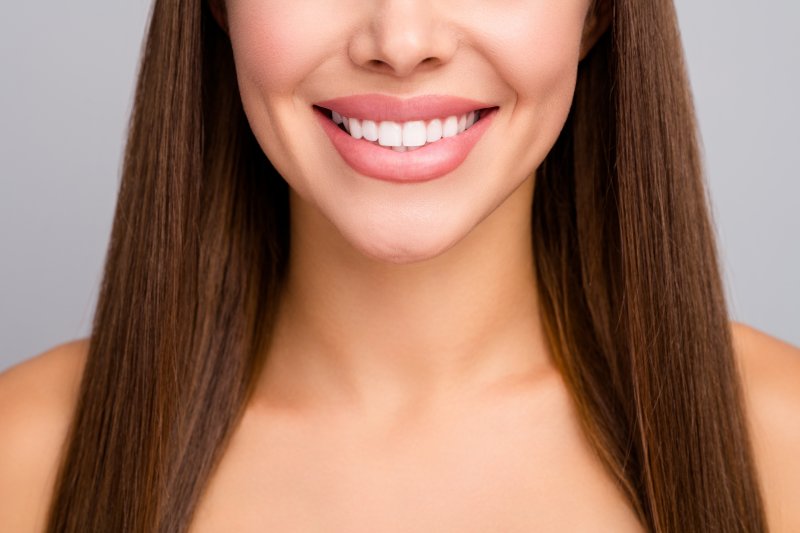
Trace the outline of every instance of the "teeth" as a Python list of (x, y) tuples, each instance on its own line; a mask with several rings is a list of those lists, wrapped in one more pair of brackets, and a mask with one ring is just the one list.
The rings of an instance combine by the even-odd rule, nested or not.
[(402, 144), (407, 147), (419, 147), (425, 145), (427, 141), (427, 129), (424, 121), (413, 121), (404, 123), (402, 130)]
[(402, 126), (398, 123), (391, 121), (382, 121), (378, 128), (379, 137), (378, 141), (381, 146), (397, 147), (402, 145)]
[(363, 138), (369, 141), (377, 141), (379, 137), (377, 124), (373, 121), (369, 120), (362, 120), (362, 130)]
[(443, 128), (443, 132), (442, 136), (446, 138), (454, 136), (458, 133), (458, 119), (454, 116), (450, 116), (444, 121)]
[(422, 121), (412, 121), (401, 123), (390, 121), (383, 121), (379, 122), (346, 117), (334, 111), (331, 116), (334, 123), (339, 124), (355, 139), (363, 139), (384, 147), (391, 148), (398, 152), (417, 149), (427, 144), (460, 134), (473, 125), (480, 117), (480, 112), (473, 111), (460, 116), (451, 116), (441, 119), (437, 118), (428, 122)]
[(353, 118), (349, 118), (349, 131), (351, 135), (356, 139), (361, 139), (363, 135), (362, 134), (362, 125), (360, 120)]
[(434, 142), (440, 140), (442, 137), (442, 121), (439, 119), (434, 119), (428, 124), (427, 129), (427, 136), (426, 138), (427, 142)]

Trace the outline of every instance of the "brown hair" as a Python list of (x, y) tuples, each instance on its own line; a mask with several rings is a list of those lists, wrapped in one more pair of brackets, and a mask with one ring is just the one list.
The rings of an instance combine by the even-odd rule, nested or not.
[[(654, 532), (764, 532), (766, 524), (744, 416), (696, 136), (696, 128), (672, 1), (614, 0), (612, 25), (581, 63), (573, 106), (560, 137), (538, 171), (532, 205), (535, 260), (545, 326), (554, 357), (577, 404), (585, 432), (645, 526)], [(203, 490), (252, 391), (269, 337), (289, 252), (288, 187), (256, 143), (240, 104), (229, 41), (202, 0), (155, 1), (143, 53), (113, 229), (79, 398), (51, 503), (48, 532), (186, 532)]]

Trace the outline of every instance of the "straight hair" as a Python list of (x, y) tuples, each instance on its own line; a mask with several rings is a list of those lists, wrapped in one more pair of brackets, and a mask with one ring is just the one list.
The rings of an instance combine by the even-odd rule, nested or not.
[[(537, 172), (532, 204), (532, 240), (543, 321), (554, 360), (576, 405), (585, 435), (646, 529), (658, 533), (693, 531), (759, 533), (767, 530), (734, 355), (680, 37), (672, 0), (613, 0), (610, 28), (580, 63), (572, 107), (560, 136)], [(269, 342), (289, 258), (288, 185), (269, 162), (250, 130), (239, 96), (230, 42), (203, 0), (154, 1), (143, 48), (114, 221), (78, 400), (64, 447), (50, 505), (46, 532), (187, 532), (200, 498), (251, 396)]]

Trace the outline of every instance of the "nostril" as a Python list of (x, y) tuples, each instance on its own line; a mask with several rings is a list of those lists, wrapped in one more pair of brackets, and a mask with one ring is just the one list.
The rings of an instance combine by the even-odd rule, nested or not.
[(421, 60), (415, 65), (408, 65), (404, 67), (379, 59), (371, 59), (366, 64), (367, 67), (377, 72), (391, 74), (407, 75), (411, 72), (420, 68), (426, 69), (434, 67), (440, 63), (440, 59), (434, 56), (430, 56)]
[(368, 60), (368, 64), (370, 67), (379, 71), (388, 69), (391, 70), (391, 67), (385, 62), (381, 60), (376, 59)]

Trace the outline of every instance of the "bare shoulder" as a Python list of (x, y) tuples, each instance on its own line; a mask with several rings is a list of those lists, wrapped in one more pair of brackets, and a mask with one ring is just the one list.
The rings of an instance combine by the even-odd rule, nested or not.
[(734, 346), (743, 383), (749, 424), (770, 527), (776, 533), (800, 531), (800, 508), (795, 504), (800, 493), (800, 463), (797, 459), (797, 453), (800, 448), (800, 349), (754, 328), (740, 323), (732, 323)]
[(60, 454), (73, 412), (88, 347), (88, 340), (82, 339), (62, 344), (16, 365), (0, 373), (0, 531), (30, 532), (41, 531), (54, 482)]

